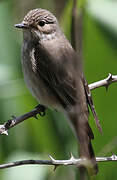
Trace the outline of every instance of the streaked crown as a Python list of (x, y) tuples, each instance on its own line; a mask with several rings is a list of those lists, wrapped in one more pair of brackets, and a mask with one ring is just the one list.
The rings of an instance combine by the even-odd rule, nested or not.
[(15, 27), (24, 29), (28, 31), (29, 30), (35, 37), (43, 40), (47, 40), (47, 39), (49, 40), (55, 38), (56, 35), (61, 33), (61, 32), (58, 22), (56, 18), (52, 13), (47, 10), (39, 8), (40, 9), (35, 9), (28, 12), (26, 16), (25, 16), (23, 20), (20, 24), (16, 24)]
[(40, 9), (35, 9), (28, 12), (26, 16), (24, 17), (23, 22), (24, 24), (33, 25), (39, 24), (39, 23), (43, 21), (44, 22), (48, 24), (55, 23), (57, 23), (57, 19), (56, 18), (52, 13), (47, 10), (39, 8)]

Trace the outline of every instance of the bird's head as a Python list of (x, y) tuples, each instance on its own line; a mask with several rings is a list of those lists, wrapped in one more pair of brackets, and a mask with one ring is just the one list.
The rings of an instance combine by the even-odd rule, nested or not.
[(46, 10), (39, 8), (40, 9), (35, 9), (28, 12), (26, 16), (25, 16), (23, 20), (20, 24), (16, 24), (15, 26), (16, 28), (20, 28), (24, 30), (26, 33), (26, 31), (30, 31), (35, 37), (40, 39), (40, 40), (44, 39), (43, 40), (49, 39), (48, 40), (55, 37), (56, 34), (60, 32), (60, 30), (58, 22), (56, 18), (53, 14)]

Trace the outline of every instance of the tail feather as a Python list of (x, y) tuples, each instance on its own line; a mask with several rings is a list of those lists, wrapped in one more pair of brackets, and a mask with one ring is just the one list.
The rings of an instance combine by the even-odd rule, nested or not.
[(80, 157), (82, 157), (87, 158), (87, 159), (89, 162), (89, 168), (88, 165), (86, 165), (88, 170), (90, 169), (92, 174), (97, 174), (98, 172), (98, 168), (97, 163), (95, 157), (94, 151), (91, 143), (91, 140), (94, 139), (94, 136), (92, 131), (88, 123), (87, 121), (82, 127), (80, 122), (80, 126), (78, 122), (77, 129), (77, 134), (79, 142), (79, 151)]
[(88, 118), (86, 114), (85, 113), (81, 113), (83, 114), (77, 115), (75, 113), (74, 117), (73, 114), (69, 116), (73, 123), (74, 127), (75, 130), (77, 135), (79, 146), (79, 153), (80, 157), (85, 158), (88, 160), (86, 165), (84, 165), (90, 172), (92, 174), (97, 174), (98, 172), (98, 166), (96, 161), (95, 156), (91, 142), (92, 139), (94, 139), (94, 136), (91, 128), (88, 122)]

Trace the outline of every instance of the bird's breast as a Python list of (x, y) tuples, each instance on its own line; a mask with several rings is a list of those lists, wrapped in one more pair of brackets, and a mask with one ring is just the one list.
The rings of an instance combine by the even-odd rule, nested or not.
[(22, 49), (22, 67), (24, 75), (24, 79), (28, 88), (33, 96), (41, 103), (46, 106), (49, 107), (53, 107), (58, 109), (59, 104), (57, 104), (57, 100), (55, 96), (51, 93), (48, 91), (48, 87), (45, 84), (40, 76), (40, 72), (41, 74), (42, 70), (44, 74), (44, 68), (43, 71), (41, 65), (40, 67), (39, 65), (39, 61), (45, 60), (41, 58), (43, 57), (39, 57), (39, 49), (38, 52), (38, 59), (35, 58), (35, 52), (36, 50), (34, 46), (29, 45), (26, 43), (24, 43)]

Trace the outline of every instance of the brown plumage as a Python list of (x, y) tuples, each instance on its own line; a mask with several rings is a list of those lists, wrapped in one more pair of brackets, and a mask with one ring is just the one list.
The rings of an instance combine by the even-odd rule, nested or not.
[[(89, 117), (87, 99), (92, 109), (95, 114), (95, 110), (92, 101), (90, 101), (89, 93), (90, 91), (86, 89), (86, 82), (83, 75), (82, 70), (81, 62), (76, 53), (69, 42), (61, 31), (58, 22), (56, 18), (53, 14), (46, 10), (40, 9), (36, 9), (29, 12), (24, 18), (21, 24), (15, 26), (23, 29), (23, 35), (22, 60), (22, 64), (24, 75), (25, 80), (28, 87), (32, 93), (36, 98), (42, 104), (47, 107), (52, 107), (59, 110), (63, 112), (71, 122), (72, 125), (78, 138), (79, 146), (79, 150), (80, 156), (86, 158), (90, 163), (95, 175), (98, 171), (98, 169), (93, 149), (91, 144), (91, 140), (94, 136), (88, 122), (88, 115)], [(95, 116), (97, 118), (96, 113)]]

